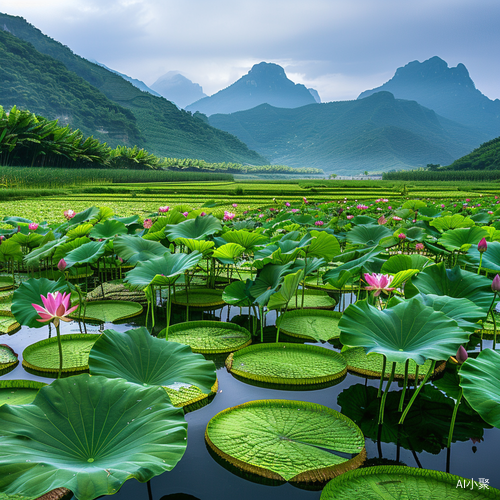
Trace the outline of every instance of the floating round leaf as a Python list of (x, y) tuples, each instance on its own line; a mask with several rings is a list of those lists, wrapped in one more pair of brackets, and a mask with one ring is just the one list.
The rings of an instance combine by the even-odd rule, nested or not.
[[(88, 370), (89, 354), (92, 347), (100, 335), (96, 334), (69, 334), (60, 336), (61, 340), (63, 355), (63, 373), (67, 373)], [(42, 340), (26, 347), (23, 352), (23, 366), (32, 370), (57, 374), (59, 367), (59, 355), (57, 337), (51, 338)]]
[(254, 344), (229, 355), (226, 361), (226, 366), (229, 371), (241, 377), (262, 382), (281, 384), (297, 385), (326, 383), (341, 378), (347, 371), (345, 359), (339, 353), (322, 347), (309, 345), (285, 343)]
[[(143, 309), (142, 305), (140, 303), (131, 301), (111, 300), (101, 300), (99, 301), (92, 301), (87, 303), (86, 307), (82, 308), (82, 318), (88, 320), (100, 321), (104, 323), (118, 321), (136, 316), (142, 313)], [(71, 315), (72, 318), (78, 318), (80, 309), (76, 309)], [(86, 316), (83, 316), (84, 311)]]
[[(251, 343), (251, 333), (246, 329), (233, 323), (225, 323), (217, 321), (193, 321), (191, 322), (180, 323), (169, 327), (168, 338), (167, 340), (184, 344), (189, 345), (193, 352), (213, 354), (231, 352), (245, 347)], [(166, 330), (164, 329), (158, 335), (159, 338), (165, 337)]]
[[(329, 296), (327, 292), (322, 290), (306, 289), (304, 292), (304, 309), (320, 309), (329, 310), (334, 309), (336, 302), (333, 298)], [(302, 307), (302, 290), (298, 290), (295, 294), (295, 298), (291, 299), (288, 305), (288, 309), (290, 310)]]
[(500, 498), (500, 491), (491, 487), (481, 489), (478, 481), (473, 481), (473, 487), (471, 487), (471, 480), (439, 471), (414, 468), (402, 466), (376, 466), (350, 471), (332, 480), (324, 487), (320, 500), (334, 500), (347, 498), (351, 500), (374, 500), (401, 499), (422, 500), (461, 499), (472, 500)]
[[(349, 419), (336, 411), (321, 405), (299, 401), (277, 400), (250, 401), (249, 402), (223, 411), (214, 416), (208, 423), (204, 437), (211, 449), (229, 463), (248, 472), (254, 473), (274, 480), (300, 482), (323, 482), (350, 469), (358, 468), (365, 460), (364, 438), (359, 428)], [(335, 452), (354, 454), (354, 458), (346, 459)]]
[[(365, 354), (364, 348), (361, 347), (357, 348), (349, 348), (341, 351), (347, 363), (347, 369), (363, 376), (380, 378), (382, 373), (383, 365), (383, 355), (375, 353)], [(396, 366), (394, 378), (404, 380), (405, 372), (405, 363), (396, 363)], [(430, 368), (431, 361), (427, 360), (423, 365), (419, 366), (419, 371), (418, 375), (419, 379), (423, 379)], [(409, 360), (408, 377), (411, 381), (415, 379), (416, 364), (413, 360)], [(435, 369), (434, 374), (442, 372), (446, 365), (445, 361), (438, 364)], [(390, 370), (385, 370), (385, 379), (389, 379)]]
[(31, 403), (40, 389), (48, 384), (41, 382), (29, 380), (0, 380), (0, 406), (4, 404), (19, 405)]
[(0, 420), (2, 428), (0, 466), (0, 490), (8, 494), (19, 494), (36, 497), (52, 489), (55, 484), (69, 488), (79, 500), (91, 500), (99, 496), (116, 493), (127, 479), (134, 478), (142, 482), (173, 468), (183, 455), (187, 444), (187, 426), (181, 409), (173, 408), (162, 388), (144, 388), (121, 379), (111, 379), (83, 374), (78, 376), (57, 380), (40, 390), (32, 404), (19, 406), (3, 405), (0, 409)]
[(325, 341), (341, 336), (338, 324), (342, 314), (337, 312), (321, 310), (301, 309), (288, 311), (279, 317), (280, 327), (281, 331), (291, 336), (310, 340)]
[(211, 393), (216, 380), (215, 366), (212, 361), (207, 361), (202, 355), (193, 353), (189, 347), (175, 342), (170, 342), (153, 337), (146, 328), (138, 328), (121, 333), (114, 330), (105, 330), (90, 351), (89, 362), (90, 374), (95, 375), (101, 375), (110, 378), (123, 378), (129, 382), (145, 386), (162, 386), (167, 388), (167, 393), (174, 398), (173, 404), (191, 403), (193, 399), (198, 400)]
[(178, 305), (200, 308), (204, 310), (223, 307), (226, 303), (222, 298), (223, 291), (218, 289), (198, 288), (191, 288), (186, 291), (185, 289), (181, 290), (176, 290), (172, 297), (172, 303)]
[(0, 316), (0, 334), (3, 334), (12, 333), (16, 330), (21, 326), (19, 322), (18, 322), (13, 318), (9, 316)]
[(18, 355), (14, 352), (12, 348), (4, 344), (0, 344), (0, 374), (6, 373), (16, 367), (18, 363)]

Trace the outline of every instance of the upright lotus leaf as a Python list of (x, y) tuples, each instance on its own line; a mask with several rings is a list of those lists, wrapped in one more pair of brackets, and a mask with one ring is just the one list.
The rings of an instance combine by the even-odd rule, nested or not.
[(187, 238), (179, 238), (174, 241), (178, 244), (184, 245), (186, 247), (191, 251), (198, 251), (203, 254), (204, 257), (211, 256), (213, 252), (213, 248), (215, 244), (213, 241), (200, 240)]
[(68, 267), (78, 264), (91, 264), (96, 262), (105, 252), (105, 242), (92, 241), (87, 243), (86, 243), (71, 251), (66, 255), (64, 259)]
[(310, 233), (313, 237), (305, 252), (307, 256), (322, 258), (328, 263), (332, 260), (334, 256), (340, 253), (340, 246), (338, 240), (332, 235), (325, 232), (315, 231), (314, 230)]
[(152, 226), (146, 234), (143, 235), (144, 239), (155, 241), (160, 241), (166, 239), (165, 230), (166, 225), (175, 224), (187, 220), (182, 214), (175, 210), (171, 210), (165, 215), (167, 216), (158, 217)]
[(260, 269), (269, 263), (278, 264), (286, 264), (294, 260), (301, 250), (299, 249), (300, 241), (288, 240), (279, 241), (274, 244), (270, 245), (258, 250), (254, 255), (254, 261), (253, 265), (255, 268)]
[(254, 283), (252, 280), (248, 279), (245, 281), (236, 281), (225, 287), (222, 297), (224, 301), (228, 304), (237, 306), (242, 307), (250, 307), (254, 303), (254, 299), (250, 294), (250, 289)]
[(362, 245), (368, 247), (375, 247), (382, 239), (392, 235), (392, 231), (388, 228), (386, 226), (369, 224), (371, 225), (358, 225), (348, 232), (347, 237), (348, 242), (354, 245)]
[(500, 353), (489, 349), (485, 349), (479, 353), (476, 359), (470, 357), (464, 362), (459, 372), (460, 378), (460, 385), (463, 390), (463, 394), (467, 401), (472, 407), (486, 422), (500, 429)]
[(466, 298), (472, 301), (483, 309), (485, 316), (489, 310), (493, 298), (491, 288), (491, 282), (487, 277), (463, 270), (458, 265), (450, 270), (446, 268), (444, 262), (436, 265), (428, 266), (414, 278), (412, 280), (413, 287), (409, 287), (405, 288), (405, 296), (412, 297), (419, 292), (426, 294), (445, 295), (457, 298)]
[(477, 245), (480, 240), (488, 235), (487, 231), (479, 227), (476, 226), (468, 228), (459, 228), (446, 231), (438, 241), (438, 243), (450, 251), (459, 250), (465, 252), (473, 245)]
[(56, 247), (52, 256), (53, 262), (57, 264), (61, 259), (65, 258), (68, 253), (77, 248), (91, 241), (88, 237), (85, 236), (83, 237), (70, 240), (65, 243), (61, 244)]
[(61, 239), (49, 241), (42, 246), (34, 250), (24, 257), (24, 261), (28, 266), (32, 266), (40, 262), (40, 260), (48, 258), (54, 253), (57, 247), (63, 244), (67, 241), (67, 237), (63, 236)]
[(413, 210), (411, 210), (407, 208), (403, 208), (398, 210), (397, 210), (394, 212), (396, 216), (400, 217), (403, 219), (408, 219), (409, 217), (413, 217), (414, 213)]
[[(487, 244), (487, 251), (483, 253), (482, 265), (482, 269), (485, 270), (492, 271), (496, 273), (500, 273), (500, 242), (496, 241), (492, 241)], [(474, 264), (479, 265), (480, 259), (480, 253), (477, 248), (477, 246), (474, 246), (469, 249), (468, 254), (471, 260)]]
[(135, 264), (139, 262), (143, 262), (153, 258), (160, 257), (170, 251), (160, 243), (155, 241), (147, 240), (137, 235), (123, 235), (117, 237), (113, 242), (114, 249), (117, 255), (130, 264)]
[(409, 209), (414, 211), (417, 210), (427, 207), (427, 205), (424, 201), (420, 200), (408, 200), (403, 204), (401, 208), (405, 209)]
[(185, 452), (187, 441), (187, 426), (182, 409), (173, 408), (164, 389), (157, 387), (146, 388), (118, 379), (83, 374), (56, 380), (48, 386), (42, 387), (31, 404), (15, 406), (6, 405), (0, 406), (0, 418), (2, 433), (0, 444), (2, 451), (0, 458), (0, 491), (10, 495), (19, 494), (35, 498), (58, 486), (65, 486), (80, 500), (92, 500), (97, 497), (116, 493), (125, 481), (132, 478), (144, 483), (175, 466)]
[(126, 226), (121, 222), (114, 220), (107, 220), (99, 223), (93, 227), (89, 234), (90, 237), (96, 239), (110, 239), (118, 235), (124, 235), (128, 233)]
[(476, 224), (484, 224), (488, 223), (491, 219), (490, 220), (490, 216), (491, 215), (486, 212), (480, 212), (475, 214), (470, 217)]
[(342, 290), (346, 284), (349, 280), (353, 276), (350, 271), (343, 269), (337, 274), (329, 277), (328, 282), (328, 284), (335, 288), (335, 289)]
[(71, 219), (71, 223), (74, 224), (80, 224), (80, 223), (89, 221), (94, 219), (98, 216), (99, 212), (99, 208), (95, 207), (91, 207), (79, 213), (78, 213)]
[(24, 256), (22, 250), (21, 245), (17, 242), (10, 239), (1, 242), (0, 249), (0, 262), (18, 261), (22, 260)]
[(280, 266), (280, 265), (269, 264), (259, 271), (258, 275), (250, 289), (251, 296), (261, 305), (265, 305), (272, 294), (276, 291), (282, 280), (284, 274), (290, 269), (290, 264)]
[(443, 313), (425, 305), (420, 297), (415, 297), (392, 307), (381, 310), (368, 304), (366, 300), (359, 301), (348, 306), (339, 323), (339, 327), (341, 331), (340, 340), (343, 345), (354, 347), (364, 347), (366, 353), (374, 352), (385, 355), (388, 361), (405, 363), (407, 359), (412, 359), (421, 366), (427, 359), (438, 360), (445, 360), (456, 354), (458, 347), (468, 341), (470, 333), (460, 329), (456, 322)]
[(128, 217), (123, 217), (115, 216), (111, 217), (111, 220), (116, 220), (126, 225), (124, 226), (129, 226), (133, 224), (137, 224), (139, 220), (139, 216), (137, 215), (133, 215)]
[(295, 271), (299, 269), (303, 269), (305, 276), (310, 275), (316, 271), (321, 267), (326, 265), (325, 259), (321, 258), (314, 257), (306, 259), (296, 259), (295, 262), (291, 263), (291, 270)]
[(390, 287), (398, 289), (400, 287), (405, 283), (413, 276), (419, 272), (419, 270), (417, 269), (407, 269), (409, 270), (400, 271), (393, 276), (393, 279), (390, 284)]
[(356, 215), (351, 221), (352, 224), (357, 225), (362, 225), (377, 224), (377, 220), (374, 218), (369, 216), (361, 215)]
[(41, 296), (46, 297), (50, 293), (67, 291), (68, 286), (66, 282), (63, 278), (56, 282), (43, 278), (36, 279), (32, 278), (20, 284), (19, 288), (14, 292), (11, 310), (14, 316), (19, 324), (34, 328), (38, 328), (46, 326), (48, 324), (37, 321), (40, 317), (32, 304), (37, 304), (44, 307)]
[(245, 250), (244, 247), (236, 243), (228, 243), (219, 247), (213, 252), (212, 257), (218, 259), (222, 263), (228, 265), (237, 263), (235, 262)]
[(430, 206), (419, 208), (419, 218), (421, 218), (424, 220), (431, 220), (439, 215), (441, 211), (439, 207), (430, 205), (432, 206)]
[(439, 217), (430, 221), (430, 225), (434, 227), (442, 233), (450, 229), (463, 228), (473, 227), (476, 223), (468, 217), (465, 217), (459, 214), (454, 215), (450, 216)]
[(280, 288), (279, 291), (271, 295), (267, 306), (269, 310), (275, 309), (279, 309), (287, 306), (290, 301), (295, 295), (297, 291), (299, 285), (304, 275), (303, 270), (300, 270), (294, 273), (286, 275)]
[(459, 327), (472, 333), (479, 328), (480, 328), (477, 322), (485, 318), (483, 309), (470, 300), (465, 298), (454, 298), (447, 296), (443, 296), (428, 294), (422, 294), (422, 300), (424, 304), (430, 306), (436, 311), (440, 311), (456, 321)]
[(202, 354), (194, 354), (188, 346), (174, 342), (170, 342), (151, 336), (148, 330), (144, 327), (123, 332), (112, 330), (105, 330), (96, 342), (90, 352), (89, 365), (91, 375), (101, 375), (108, 378), (123, 378), (129, 382), (147, 387), (156, 386), (167, 386), (178, 383), (193, 385), (208, 394), (216, 381), (216, 375), (214, 362), (205, 360)]
[(390, 257), (383, 265), (381, 271), (384, 274), (395, 274), (399, 272), (411, 269), (415, 269), (420, 271), (423, 270), (426, 265), (431, 262), (429, 258), (416, 254), (407, 255), (403, 254), (398, 254)]
[(202, 240), (209, 236), (221, 231), (222, 227), (220, 221), (212, 215), (205, 216), (198, 216), (193, 219), (188, 219), (174, 225), (167, 225), (165, 228), (165, 233), (169, 240), (173, 241), (179, 238), (184, 238)]
[(268, 242), (268, 238), (265, 236), (259, 233), (242, 230), (232, 230), (222, 234), (222, 238), (227, 242), (232, 243), (236, 243), (242, 246), (247, 250), (252, 248), (257, 245), (261, 245)]
[(424, 239), (426, 235), (424, 229), (420, 227), (411, 227), (407, 229), (405, 233), (407, 237), (407, 241), (414, 242), (422, 242)]
[(70, 228), (66, 234), (67, 238), (71, 240), (72, 239), (80, 238), (86, 236), (88, 236), (90, 232), (93, 228), (93, 224), (89, 223), (84, 223), (79, 225), (73, 226), (71, 229)]
[(6, 216), (1, 220), (5, 223), (13, 226), (14, 227), (18, 227), (20, 222), (21, 223), (28, 224), (34, 221), (25, 218), (14, 216)]
[(306, 214), (302, 214), (304, 215), (292, 215), (290, 218), (291, 221), (302, 226), (307, 225), (313, 225), (315, 221), (314, 217), (311, 217), (313, 216)]
[(195, 251), (189, 254), (176, 254), (166, 253), (161, 257), (155, 258), (145, 262), (139, 262), (136, 267), (127, 273), (124, 282), (143, 289), (150, 285), (167, 286), (171, 285), (187, 270), (197, 265), (202, 257), (201, 253)]

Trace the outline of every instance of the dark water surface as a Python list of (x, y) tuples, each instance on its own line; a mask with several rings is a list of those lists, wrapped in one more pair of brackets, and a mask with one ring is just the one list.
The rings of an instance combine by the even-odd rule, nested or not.
[[(186, 415), (188, 426), (188, 445), (185, 455), (174, 469), (152, 479), (149, 486), (132, 479), (126, 482), (117, 494), (105, 498), (120, 500), (180, 500), (185, 499), (216, 500), (234, 497), (240, 500), (272, 500), (319, 499), (321, 491), (310, 491), (298, 488), (288, 483), (276, 486), (262, 484), (239, 476), (220, 465), (212, 458), (205, 444), (204, 433), (208, 421), (221, 410), (249, 401), (261, 399), (283, 399), (307, 401), (327, 406), (340, 411), (336, 396), (354, 384), (365, 384), (378, 387), (378, 380), (367, 380), (350, 374), (339, 384), (328, 388), (307, 391), (277, 390), (249, 385), (234, 378), (223, 366), (217, 369), (219, 391), (210, 404)], [(475, 480), (486, 478), (491, 486), (500, 488), (500, 473), (498, 463), (500, 452), (500, 429), (485, 429), (483, 442), (474, 444), (471, 440), (453, 443), (451, 448), (450, 473)], [(436, 455), (425, 452), (415, 453), (400, 447), (400, 461), (409, 466), (446, 471), (447, 449)], [(18, 353), (21, 362), (23, 348), (48, 336), (48, 328), (32, 329), (23, 327), (21, 331), (11, 336), (1, 336), (0, 342), (8, 344)], [(396, 460), (398, 451), (397, 445), (390, 443), (381, 443), (380, 449), (375, 441), (366, 438), (367, 459), (381, 458)], [(50, 383), (51, 379), (36, 376), (29, 373), (20, 365), (0, 379), (32, 379)], [(107, 324), (103, 327), (124, 331), (142, 325), (143, 317), (136, 322), (119, 325)], [(78, 325), (74, 323), (63, 323), (61, 329), (62, 334), (79, 333)], [(87, 333), (98, 333), (99, 326), (90, 326)], [(221, 312), (223, 320), (227, 319), (227, 308)], [(490, 347), (491, 342), (485, 342), (485, 347)], [(238, 309), (234, 308), (230, 311), (236, 313)], [(185, 495), (167, 497), (181, 493)], [(474, 454), (473, 445), (478, 449)]]

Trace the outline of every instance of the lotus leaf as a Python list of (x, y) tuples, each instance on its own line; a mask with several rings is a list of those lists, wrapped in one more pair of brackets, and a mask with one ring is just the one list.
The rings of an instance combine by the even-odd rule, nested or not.
[[(358, 427), (349, 419), (336, 411), (321, 405), (299, 401), (277, 400), (250, 401), (249, 402), (223, 411), (214, 416), (209, 422), (206, 429), (205, 438), (211, 449), (230, 463), (246, 471), (277, 480), (298, 482), (305, 481), (323, 481), (347, 470), (359, 467), (365, 459), (364, 438)], [(355, 454), (353, 458), (347, 459), (335, 452)]]
[(118, 256), (131, 265), (140, 262), (147, 261), (150, 259), (163, 256), (169, 250), (159, 243), (159, 242), (147, 240), (139, 236), (125, 235), (116, 238), (113, 243), (114, 249)]
[(7, 494), (20, 494), (33, 497), (41, 495), (52, 489), (55, 484), (66, 487), (80, 500), (91, 500), (99, 496), (116, 493), (127, 479), (134, 478), (142, 482), (173, 468), (183, 455), (186, 447), (187, 427), (182, 410), (172, 407), (164, 390), (160, 388), (144, 388), (121, 379), (112, 379), (84, 374), (54, 381), (50, 386), (42, 387), (32, 404), (18, 406), (3, 405), (0, 409), (0, 420), (2, 428), (0, 466), (0, 489)]
[[(495, 272), (496, 273), (500, 273), (500, 242), (496, 241), (492, 241), (487, 244), (487, 251), (483, 253), (482, 265), (482, 269)], [(470, 248), (468, 254), (471, 260), (474, 264), (479, 265), (480, 257), (480, 253), (476, 246)]]
[(248, 307), (252, 305), (254, 301), (253, 297), (250, 294), (250, 289), (254, 283), (252, 280), (248, 279), (245, 281), (236, 281), (225, 287), (222, 297), (225, 303), (241, 307)]
[(212, 254), (215, 243), (212, 241), (201, 240), (186, 238), (178, 238), (174, 241), (178, 244), (183, 245), (192, 251), (198, 251), (203, 254), (204, 257), (210, 256)]
[(21, 245), (17, 242), (10, 239), (6, 239), (8, 240), (3, 241), (0, 247), (0, 262), (18, 261), (22, 260), (24, 256), (22, 250)]
[(79, 224), (83, 222), (89, 221), (96, 218), (98, 216), (99, 212), (99, 208), (95, 207), (91, 207), (89, 208), (76, 214), (75, 215), (71, 221), (72, 224)]
[[(332, 500), (340, 498), (348, 498), (352, 500), (383, 500), (401, 498), (406, 498), (414, 500), (432, 500), (451, 499), (477, 500), (489, 498), (493, 499), (500, 498), (500, 492), (494, 488), (480, 489), (480, 484), (474, 480), (475, 488), (465, 487), (465, 484), (471, 485), (471, 480), (439, 471), (412, 468), (403, 466), (376, 466), (348, 472), (330, 481), (325, 487), (321, 495), (321, 500)], [(458, 487), (459, 481), (462, 486)]]
[(438, 241), (439, 244), (451, 251), (458, 250), (466, 252), (472, 245), (476, 245), (480, 240), (488, 235), (487, 231), (479, 227), (472, 227), (468, 228), (462, 228), (447, 230)]
[(91, 241), (88, 237), (84, 236), (82, 237), (73, 239), (57, 246), (54, 251), (52, 256), (53, 262), (57, 263), (62, 259), (66, 257), (69, 252)]
[(94, 263), (104, 254), (105, 250), (105, 242), (91, 241), (80, 246), (71, 251), (66, 255), (64, 259), (68, 268), (77, 264), (90, 264)]
[(216, 380), (215, 366), (212, 361), (208, 361), (200, 354), (193, 353), (189, 347), (175, 342), (171, 342), (152, 337), (146, 328), (137, 328), (122, 333), (114, 330), (105, 330), (91, 350), (89, 358), (89, 366), (91, 375), (100, 375), (110, 378), (123, 378), (129, 382), (147, 387), (156, 386), (169, 386), (180, 383), (196, 386), (208, 395)]
[(235, 264), (236, 259), (245, 251), (244, 247), (236, 243), (227, 243), (217, 248), (212, 255), (213, 258), (217, 258), (221, 263), (226, 264)]
[(307, 256), (322, 258), (327, 262), (330, 262), (334, 256), (340, 253), (340, 246), (338, 240), (332, 235), (325, 232), (313, 231), (310, 233), (313, 237), (306, 251)]
[(72, 239), (88, 236), (93, 227), (93, 224), (89, 223), (86, 223), (74, 226), (70, 229), (68, 231), (66, 234), (67, 238), (71, 240)]
[(467, 342), (470, 334), (460, 329), (455, 321), (449, 318), (443, 313), (425, 305), (419, 296), (391, 307), (381, 310), (368, 304), (365, 299), (349, 306), (344, 313), (339, 323), (339, 327), (341, 331), (340, 340), (343, 345), (354, 347), (364, 347), (366, 353), (375, 352), (385, 355), (388, 361), (404, 363), (408, 359), (412, 359), (421, 366), (427, 359), (438, 360), (445, 360), (456, 353), (459, 346)]
[(232, 243), (236, 243), (242, 246), (247, 250), (257, 245), (265, 244), (268, 240), (268, 238), (261, 234), (255, 232), (251, 232), (243, 230), (234, 230), (223, 233), (222, 238), (227, 242)]
[(395, 274), (401, 271), (412, 269), (415, 269), (421, 271), (431, 260), (421, 255), (416, 254), (406, 255), (402, 254), (398, 254), (390, 257), (382, 266), (381, 271), (384, 274)]
[(0, 380), (0, 407), (4, 404), (15, 405), (19, 405), (31, 403), (34, 399), (40, 388), (48, 385), (42, 382), (28, 380)]
[(362, 245), (366, 247), (375, 247), (384, 238), (392, 235), (392, 231), (388, 228), (384, 226), (371, 224), (369, 225), (359, 225), (353, 228), (347, 235), (347, 241), (354, 245)]
[(295, 295), (299, 284), (302, 279), (304, 274), (302, 270), (300, 270), (295, 273), (285, 276), (282, 284), (278, 292), (274, 293), (270, 298), (267, 306), (269, 310), (274, 309), (279, 309), (287, 306), (290, 301)]
[(101, 222), (93, 227), (89, 234), (90, 237), (96, 239), (109, 239), (114, 237), (118, 235), (125, 235), (128, 231), (124, 223), (116, 220), (106, 220), (103, 222)]
[(457, 214), (450, 216), (445, 216), (436, 218), (430, 221), (430, 225), (436, 228), (442, 233), (450, 229), (463, 228), (467, 228), (472, 227), (476, 224), (473, 220), (468, 217), (465, 217), (459, 214)]
[(24, 257), (24, 260), (28, 266), (32, 266), (38, 263), (43, 259), (48, 258), (54, 253), (57, 247), (63, 244), (67, 241), (67, 237), (63, 236), (62, 238), (56, 240), (50, 241), (38, 248), (34, 250)]
[(500, 429), (500, 353), (489, 349), (485, 349), (479, 353), (476, 359), (470, 357), (465, 361), (460, 370), (460, 386), (462, 387), (464, 396), (473, 409), (488, 423)]
[(222, 230), (222, 227), (220, 221), (212, 215), (207, 215), (205, 216), (198, 216), (193, 219), (188, 219), (173, 225), (167, 225), (165, 228), (165, 233), (169, 240), (173, 241), (179, 238), (184, 238), (201, 240)]

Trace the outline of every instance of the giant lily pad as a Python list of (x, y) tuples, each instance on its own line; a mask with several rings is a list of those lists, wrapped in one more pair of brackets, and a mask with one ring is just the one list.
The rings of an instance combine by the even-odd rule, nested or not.
[[(99, 337), (99, 334), (69, 334), (61, 336), (61, 340), (63, 355), (63, 373), (69, 373), (87, 370), (90, 350)], [(26, 347), (23, 352), (23, 366), (34, 371), (55, 374), (59, 371), (59, 354), (57, 337), (42, 340)]]
[(341, 378), (347, 371), (345, 360), (342, 355), (334, 351), (321, 347), (308, 345), (287, 343), (274, 343), (252, 345), (229, 355), (226, 361), (226, 368), (236, 375), (248, 379), (268, 383), (296, 385), (307, 385), (325, 383)]
[(500, 491), (490, 487), (487, 489), (483, 487), (476, 481), (438, 471), (414, 468), (403, 466), (377, 466), (351, 471), (331, 480), (324, 488), (320, 500), (334, 500), (347, 497), (351, 500), (377, 500), (400, 499), (425, 500), (456, 499), (477, 500), (490, 498), (495, 499), (500, 498)]
[(187, 427), (182, 410), (173, 407), (162, 388), (144, 388), (121, 379), (111, 379), (83, 374), (78, 376), (56, 380), (50, 386), (42, 387), (32, 404), (18, 406), (3, 405), (0, 409), (0, 420), (2, 428), (0, 466), (0, 489), (7, 494), (17, 494), (36, 497), (52, 489), (55, 484), (69, 488), (79, 500), (91, 500), (99, 496), (116, 493), (127, 479), (134, 478), (142, 482), (173, 468), (183, 455), (187, 442)]
[(291, 336), (309, 340), (322, 341), (326, 341), (340, 336), (340, 331), (338, 324), (341, 317), (341, 313), (323, 310), (297, 309), (298, 310), (288, 311), (282, 315), (278, 319), (281, 331)]
[[(204, 437), (211, 449), (229, 463), (248, 472), (254, 473), (274, 480), (298, 482), (309, 481), (324, 481), (341, 473), (360, 466), (365, 459), (364, 438), (358, 427), (349, 419), (336, 411), (321, 405), (299, 401), (277, 400), (262, 400), (249, 402), (220, 412), (209, 421)], [(355, 454), (353, 458), (347, 459), (335, 452)]]
[(473, 409), (477, 411), (482, 418), (488, 423), (500, 429), (500, 353), (489, 349), (485, 349), (479, 353), (476, 359), (468, 358), (462, 366), (460, 370), (460, 385), (463, 389), (464, 396)]
[(191, 288), (187, 290), (176, 290), (172, 297), (172, 303), (178, 305), (200, 308), (204, 310), (211, 309), (216, 309), (222, 307), (226, 304), (222, 297), (223, 291), (218, 289), (200, 288)]
[(3, 344), (0, 344), (0, 375), (8, 372), (15, 368), (19, 362), (17, 353), (13, 352), (15, 351), (7, 345)]
[(302, 296), (304, 296), (303, 309), (319, 309), (330, 310), (334, 309), (336, 302), (333, 298), (329, 296), (327, 292), (322, 290), (308, 289), (303, 291), (301, 290), (296, 291), (293, 298), (289, 301), (288, 308), (290, 310), (298, 308), (302, 308)]
[(27, 380), (0, 380), (0, 406), (4, 404), (15, 405), (27, 404), (33, 401), (40, 388), (48, 385), (42, 382)]
[[(249, 331), (244, 328), (233, 323), (224, 323), (216, 321), (191, 321), (193, 322), (179, 323), (169, 327), (168, 336), (167, 340), (184, 344), (189, 345), (193, 352), (213, 354), (231, 352), (245, 347), (251, 343), (251, 335)], [(166, 336), (166, 328), (157, 335), (161, 338)]]
[(14, 318), (10, 316), (0, 316), (0, 335), (3, 334), (12, 333), (16, 330), (21, 326), (19, 322)]
[[(110, 378), (123, 378), (128, 381), (145, 387), (158, 386), (163, 386), (176, 401), (171, 401), (175, 404), (179, 398), (186, 403), (191, 403), (193, 399), (199, 400), (202, 392), (207, 397), (216, 383), (215, 367), (212, 361), (208, 361), (200, 354), (193, 353), (189, 347), (178, 343), (165, 341), (151, 336), (146, 328), (138, 328), (121, 333), (114, 330), (105, 330), (91, 350), (89, 358), (89, 366), (91, 375), (100, 375)], [(196, 390), (187, 392), (192, 387)]]
[(339, 323), (339, 327), (341, 331), (340, 340), (343, 345), (354, 347), (364, 347), (366, 353), (375, 352), (382, 354), (391, 362), (399, 362), (404, 363), (408, 359), (412, 359), (421, 366), (427, 359), (438, 360), (445, 360), (456, 353), (458, 347), (468, 341), (470, 333), (459, 328), (456, 322), (443, 313), (423, 304), (420, 296), (381, 310), (368, 304), (366, 300), (360, 301), (350, 305), (344, 313)]
[(75, 318), (79, 318), (81, 308), (81, 317), (86, 320), (99, 321), (103, 323), (119, 321), (136, 316), (142, 313), (143, 309), (142, 305), (140, 303), (132, 301), (112, 300), (89, 301), (84, 307), (80, 307), (73, 312), (70, 317)]

